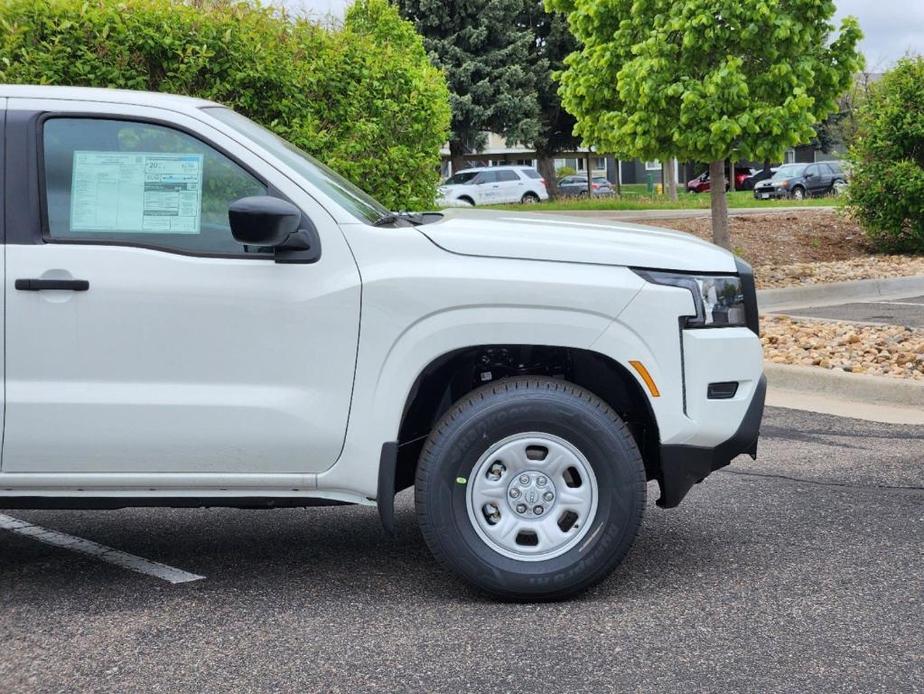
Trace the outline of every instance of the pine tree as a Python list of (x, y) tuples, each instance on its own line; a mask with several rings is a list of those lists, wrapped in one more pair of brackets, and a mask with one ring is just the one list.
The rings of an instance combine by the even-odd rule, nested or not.
[(452, 111), (450, 150), (454, 171), (464, 167), (463, 155), (483, 148), (487, 130), (503, 135), (509, 141), (534, 142), (539, 129), (535, 73), (529, 69), (533, 35), (520, 21), (528, 0), (395, 0), (403, 15), (412, 21), (422, 36), (432, 63), (444, 71), (449, 86)]

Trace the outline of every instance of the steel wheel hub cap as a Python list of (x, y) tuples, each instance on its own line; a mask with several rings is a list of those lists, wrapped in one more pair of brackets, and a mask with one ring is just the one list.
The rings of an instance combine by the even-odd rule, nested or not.
[(495, 551), (510, 558), (529, 561), (547, 560), (562, 555), (577, 545), (589, 530), (596, 512), (598, 497), (597, 481), (590, 465), (581, 452), (567, 441), (546, 433), (524, 433), (509, 437), (492, 446), (476, 463), (467, 487), (467, 507), (469, 519), (480, 538)]

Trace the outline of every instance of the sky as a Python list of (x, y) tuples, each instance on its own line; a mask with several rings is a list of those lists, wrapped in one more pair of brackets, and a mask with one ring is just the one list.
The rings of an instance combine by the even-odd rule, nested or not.
[[(924, 55), (924, 0), (836, 0), (838, 21), (843, 16), (852, 15), (857, 16), (865, 35), (861, 48), (867, 59), (867, 71), (879, 72), (887, 68), (909, 51)], [(351, 0), (281, 0), (292, 9), (304, 9), (318, 17), (329, 15), (339, 19)]]

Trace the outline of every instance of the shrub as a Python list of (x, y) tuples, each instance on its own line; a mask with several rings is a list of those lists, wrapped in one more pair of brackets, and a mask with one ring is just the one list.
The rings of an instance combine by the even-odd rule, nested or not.
[(559, 167), (556, 171), (556, 175), (559, 179), (576, 174), (576, 170), (572, 167), (567, 165)]
[(10, 83), (55, 84), (150, 90), (197, 96), (226, 104), (271, 129), (341, 172), (393, 209), (418, 209), (432, 204), (438, 177), (441, 145), (446, 141), (450, 116), (448, 92), (442, 74), (430, 65), (420, 37), (386, 0), (357, 0), (340, 28), (327, 29), (303, 19), (294, 19), (252, 0), (7, 0), (0, 7), (0, 81)]
[(858, 136), (851, 153), (852, 174), (848, 194), (851, 209), (876, 247), (884, 251), (924, 253), (924, 57), (903, 59), (877, 83), (872, 87), (869, 99), (860, 112)]

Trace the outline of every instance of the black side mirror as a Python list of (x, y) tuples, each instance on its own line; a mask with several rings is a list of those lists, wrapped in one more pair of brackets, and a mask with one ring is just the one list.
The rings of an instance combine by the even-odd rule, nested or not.
[(240, 243), (253, 246), (278, 247), (284, 244), (289, 237), (298, 230), (301, 219), (301, 212), (296, 206), (284, 200), (269, 196), (253, 196), (239, 199), (231, 203), (229, 210), (229, 221), (233, 237)]
[(317, 262), (321, 255), (320, 236), (310, 219), (304, 218), (299, 208), (287, 201), (269, 196), (252, 196), (236, 200), (229, 206), (229, 221), (233, 237), (243, 245), (274, 248), (276, 263), (305, 264)]

